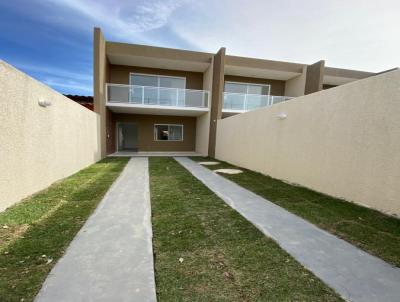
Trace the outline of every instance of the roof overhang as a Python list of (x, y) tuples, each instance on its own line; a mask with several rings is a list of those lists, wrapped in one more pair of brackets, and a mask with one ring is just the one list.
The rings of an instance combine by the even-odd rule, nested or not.
[(375, 75), (374, 73), (362, 71), (353, 70), (336, 68), (330, 67), (325, 67), (324, 75), (323, 84), (334, 85), (340, 85), (348, 83), (357, 80), (369, 77)]
[(209, 53), (191, 51), (176, 49), (165, 48), (123, 43), (110, 42), (106, 42), (106, 53), (110, 64), (144, 67), (164, 69), (189, 71), (198, 72), (205, 72), (210, 65), (212, 60), (213, 54)]
[(301, 74), (302, 74), (303, 70), (304, 64), (292, 63), (280, 61), (265, 60), (261, 59), (242, 57), (226, 55), (225, 60), (225, 74), (228, 75), (248, 77), (252, 77), (269, 79), (282, 80), (288, 80)]

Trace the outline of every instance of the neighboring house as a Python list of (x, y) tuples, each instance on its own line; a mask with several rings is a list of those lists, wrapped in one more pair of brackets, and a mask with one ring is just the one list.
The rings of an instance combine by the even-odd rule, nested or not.
[(68, 98), (78, 103), (88, 109), (94, 111), (93, 101), (93, 97), (91, 96), (72, 95), (67, 94), (69, 95), (64, 95)]
[(195, 151), (201, 154), (215, 156), (216, 120), (264, 106), (268, 106), (293, 98), (368, 77), (375, 74), (366, 72), (326, 67), (323, 60), (311, 65), (226, 55), (225, 48), (221, 48), (217, 54), (105, 41), (99, 28), (94, 29), (94, 109), (100, 116), (102, 145), (101, 150), (103, 156), (118, 151)]

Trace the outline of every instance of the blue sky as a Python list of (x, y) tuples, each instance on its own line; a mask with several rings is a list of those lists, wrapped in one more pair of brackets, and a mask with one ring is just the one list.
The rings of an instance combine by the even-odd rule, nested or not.
[(173, 0), (122, 1), (66, 0), (16, 0), (0, 2), (0, 58), (63, 93), (92, 95), (92, 38), (94, 25), (101, 27), (108, 40), (215, 52), (222, 46), (226, 46), (228, 54), (307, 63), (325, 59), (328, 66), (371, 71), (380, 71), (400, 66), (400, 40), (399, 36), (400, 20), (400, 1), (392, 0), (371, 1), (367, 0), (306, 0), (302, 1), (294, 0), (219, 0)]

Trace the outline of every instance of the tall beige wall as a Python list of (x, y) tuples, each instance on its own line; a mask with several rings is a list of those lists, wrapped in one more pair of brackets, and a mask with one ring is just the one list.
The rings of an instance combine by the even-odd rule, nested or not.
[(106, 54), (106, 42), (100, 28), (94, 28), (93, 41), (93, 83), (94, 105), (94, 111), (100, 115), (100, 126), (98, 130), (101, 138), (101, 156), (105, 157), (107, 153), (107, 144), (111, 142), (109, 142), (109, 135), (107, 135), (107, 131), (109, 127), (109, 112), (105, 105), (106, 101), (106, 90), (105, 85), (108, 81), (109, 65)]
[[(45, 188), (55, 181), (70, 175), (100, 159), (99, 137), (97, 132), (99, 121), (98, 115), (58, 93), (47, 86), (33, 79), (4, 62), (0, 61), (0, 211), (25, 197)], [(51, 106), (43, 107), (38, 105), (39, 101), (51, 102)]]
[[(209, 142), (210, 122), (210, 111), (196, 118), (196, 152), (204, 156), (208, 155)], [(211, 100), (212, 102), (211, 96), (213, 76), (213, 61), (208, 69), (204, 72), (203, 77), (203, 90), (209, 91), (208, 108), (212, 107), (211, 106)]]
[(208, 150), (208, 155), (215, 156), (216, 132), (217, 125), (217, 121), (222, 118), (223, 96), (224, 85), (225, 63), (225, 57), (226, 49), (222, 47), (213, 58), (213, 70), (211, 98), (212, 100), (210, 108), (210, 120)]
[[(324, 193), (368, 206), (392, 214), (400, 214), (400, 71), (395, 71), (301, 97), (292, 100), (218, 121), (217, 135), (216, 158), (281, 179), (307, 187)], [(276, 116), (284, 112), (288, 117), (282, 120)]]
[(325, 61), (322, 60), (310, 65), (307, 66), (305, 85), (305, 95), (320, 91), (323, 89), (323, 83), (325, 68)]
[(302, 74), (299, 75), (293, 78), (286, 81), (285, 86), (285, 96), (295, 97), (302, 96), (305, 94), (305, 88), (306, 76), (307, 68), (305, 65), (303, 68)]

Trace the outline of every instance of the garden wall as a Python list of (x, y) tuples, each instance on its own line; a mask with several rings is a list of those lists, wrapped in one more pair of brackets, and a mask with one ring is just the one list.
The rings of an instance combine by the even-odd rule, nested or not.
[[(0, 60), (0, 211), (25, 197), (45, 188), (54, 182), (70, 175), (100, 159), (100, 139), (98, 131), (99, 118), (97, 114), (67, 98), (45, 85), (35, 80), (4, 62)], [(50, 104), (46, 107), (40, 106), (38, 102)]]
[(216, 158), (280, 179), (307, 187), (320, 192), (368, 206), (392, 214), (400, 214), (400, 71), (397, 70), (361, 80), (327, 90), (296, 98), (290, 101), (227, 118), (218, 121), (217, 132)]

